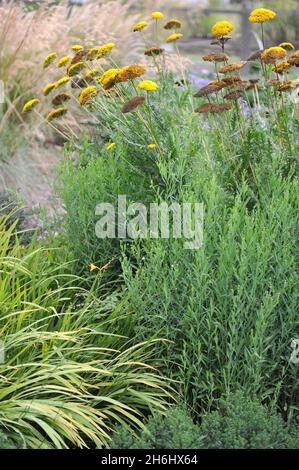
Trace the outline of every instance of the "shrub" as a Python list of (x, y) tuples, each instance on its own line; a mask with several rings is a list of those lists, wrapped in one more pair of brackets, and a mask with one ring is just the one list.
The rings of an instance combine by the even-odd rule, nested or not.
[(199, 433), (199, 428), (195, 425), (184, 407), (176, 407), (167, 412), (166, 416), (154, 415), (149, 418), (146, 424), (146, 428), (136, 435), (130, 428), (124, 426), (117, 429), (110, 444), (110, 448), (123, 449), (193, 449), (200, 448), (201, 440)]
[(265, 407), (256, 399), (251, 399), (239, 391), (220, 400), (220, 409), (204, 415), (200, 425), (195, 425), (184, 407), (176, 407), (167, 412), (165, 416), (154, 415), (147, 420), (146, 429), (135, 433), (130, 428), (123, 426), (117, 429), (110, 444), (111, 448), (124, 449), (198, 449), (202, 448), (215, 449), (272, 449), (299, 448), (299, 434), (297, 429), (289, 429), (281, 417)]

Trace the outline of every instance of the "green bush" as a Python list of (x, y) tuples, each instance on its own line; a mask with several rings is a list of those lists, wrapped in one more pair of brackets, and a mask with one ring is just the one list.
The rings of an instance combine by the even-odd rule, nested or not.
[(237, 392), (221, 400), (219, 410), (204, 415), (200, 425), (195, 425), (184, 407), (176, 407), (167, 412), (166, 416), (155, 415), (149, 418), (146, 424), (146, 429), (135, 433), (130, 428), (122, 426), (117, 429), (110, 444), (111, 448), (124, 449), (198, 449), (202, 448), (217, 449), (274, 449), (299, 448), (299, 435), (298, 430), (290, 430), (281, 417), (260, 404), (258, 400), (251, 400), (241, 392)]
[(146, 424), (146, 428), (136, 435), (130, 428), (122, 426), (114, 433), (113, 438), (110, 444), (110, 448), (123, 449), (195, 449), (201, 447), (201, 439), (199, 435), (199, 428), (195, 425), (184, 407), (176, 407), (168, 411), (165, 416), (155, 415), (149, 418)]

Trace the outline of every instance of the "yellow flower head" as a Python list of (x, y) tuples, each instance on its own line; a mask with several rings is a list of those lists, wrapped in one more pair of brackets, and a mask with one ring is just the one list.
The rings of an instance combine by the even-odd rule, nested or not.
[(158, 89), (158, 85), (154, 82), (150, 80), (144, 80), (138, 84), (138, 88), (142, 90), (150, 91), (154, 91)]
[(84, 62), (80, 61), (72, 65), (70, 65), (67, 71), (67, 72), (69, 76), (73, 76), (75, 75), (82, 70), (85, 66)]
[(157, 148), (157, 145), (153, 143), (151, 144), (149, 144), (148, 147), (149, 149), (153, 149)]
[(83, 48), (83, 46), (79, 45), (72, 45), (71, 49), (74, 51), (77, 51), (75, 52), (82, 50)]
[(61, 117), (67, 113), (67, 109), (62, 107), (55, 109), (51, 111), (50, 111), (46, 117), (46, 121), (49, 122), (60, 117)]
[(89, 266), (90, 273), (91, 272), (95, 270), (99, 269), (95, 264), (91, 263)]
[(252, 23), (263, 23), (273, 19), (276, 17), (276, 13), (273, 11), (269, 9), (261, 8), (253, 10), (250, 14), (249, 19), (249, 21)]
[(96, 95), (96, 86), (88, 86), (81, 91), (79, 98), (79, 102), (82, 107), (89, 99), (90, 99)]
[(109, 151), (113, 149), (115, 146), (116, 145), (115, 142), (113, 142), (111, 143), (106, 145), (106, 149)]
[(144, 21), (142, 21), (138, 23), (134, 26), (133, 31), (133, 32), (137, 32), (143, 30), (147, 25), (148, 27), (148, 22)]
[(110, 69), (106, 71), (105, 71), (99, 79), (100, 84), (104, 87), (105, 90), (107, 90), (111, 88), (115, 85), (116, 81), (116, 77), (117, 77), (120, 71), (120, 69)]
[(93, 68), (86, 73), (84, 78), (93, 77), (98, 74), (98, 70), (95, 68)]
[(275, 46), (264, 50), (261, 55), (261, 59), (264, 63), (269, 64), (275, 63), (275, 61), (279, 59), (283, 59), (287, 54), (286, 50), (281, 47), (277, 46)]
[(179, 20), (175, 19), (171, 19), (164, 25), (164, 29), (168, 30), (175, 29), (180, 29), (182, 25), (182, 24)]
[(233, 31), (234, 27), (229, 21), (224, 20), (222, 21), (216, 22), (213, 26), (211, 31), (213, 36), (218, 37), (226, 36), (227, 35), (232, 31)]
[(68, 63), (71, 59), (71, 57), (69, 56), (65, 56), (63, 57), (59, 60), (59, 61), (57, 65), (59, 68), (64, 66), (68, 64)]
[(144, 65), (140, 64), (131, 64), (122, 68), (117, 76), (117, 82), (124, 82), (129, 80), (133, 80), (143, 75), (146, 71), (146, 69)]
[(46, 97), (54, 88), (55, 90), (56, 84), (56, 83), (50, 83), (45, 86), (43, 90), (43, 93)]
[(99, 46), (97, 58), (100, 58), (106, 55), (115, 47), (115, 43), (107, 43), (100, 47)]
[(164, 18), (164, 14), (163, 13), (158, 11), (155, 11), (151, 13), (151, 17), (154, 19), (162, 19)]
[(295, 48), (293, 44), (288, 42), (284, 42), (280, 44), (279, 43), (279, 47), (281, 47), (286, 50), (294, 50)]
[(23, 105), (22, 113), (26, 113), (38, 104), (40, 103), (40, 100), (35, 98), (34, 98), (25, 103), (24, 107)]
[(292, 63), (291, 65), (288, 61), (283, 61), (279, 63), (274, 67), (273, 66), (273, 71), (280, 74), (292, 67)]
[(179, 33), (175, 33), (168, 36), (168, 38), (166, 40), (167, 43), (176, 41), (183, 37), (183, 34)]
[(88, 61), (94, 60), (97, 56), (99, 52), (99, 48), (98, 47), (94, 47), (89, 49), (86, 56), (86, 60), (90, 60)]
[(55, 85), (55, 87), (56, 89), (62, 86), (70, 81), (70, 78), (68, 77), (63, 77), (57, 81)]
[(49, 64), (51, 64), (56, 60), (57, 56), (58, 55), (54, 52), (51, 53), (45, 57), (43, 64), (43, 68), (45, 69), (51, 65)]

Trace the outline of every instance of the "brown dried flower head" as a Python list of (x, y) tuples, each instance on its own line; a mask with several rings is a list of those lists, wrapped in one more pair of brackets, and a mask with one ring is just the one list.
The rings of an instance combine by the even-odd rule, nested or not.
[(212, 103), (204, 103), (204, 104), (195, 109), (195, 112), (200, 114), (203, 113), (216, 113), (224, 111), (231, 109), (231, 105), (227, 103), (218, 104)]
[(70, 63), (70, 65), (76, 64), (84, 59), (88, 52), (87, 50), (80, 50), (75, 54)]
[(175, 29), (180, 29), (182, 25), (180, 21), (176, 19), (171, 19), (164, 25), (164, 29), (168, 30)]
[(194, 95), (194, 97), (201, 97), (208, 96), (212, 94), (221, 90), (225, 86), (224, 82), (218, 82), (218, 84), (209, 84), (199, 89)]
[(128, 113), (133, 111), (146, 100), (144, 96), (136, 96), (130, 100), (123, 105), (121, 109), (121, 112), (124, 113)]
[(143, 75), (146, 71), (146, 69), (144, 65), (140, 64), (132, 64), (127, 66), (126, 66), (121, 69), (120, 70), (116, 78), (117, 83), (118, 82), (124, 82), (129, 80), (133, 80)]
[(145, 50), (144, 55), (149, 56), (154, 56), (161, 55), (165, 50), (166, 49), (156, 47), (152, 47)]
[(281, 83), (279, 79), (271, 79), (266, 82), (266, 87), (273, 87), (277, 86)]
[(228, 100), (237, 100), (242, 97), (244, 96), (244, 91), (241, 89), (237, 89), (225, 95), (224, 98)]
[(208, 54), (202, 57), (203, 60), (209, 62), (226, 62), (228, 59), (229, 61), (229, 56), (227, 54), (223, 53), (210, 53), (212, 54)]
[(227, 77), (220, 78), (222, 79), (220, 80), (226, 84), (226, 86), (229, 86), (235, 83), (242, 81), (240, 77), (238, 76), (229, 76)]
[(53, 97), (52, 102), (52, 103), (54, 106), (58, 106), (71, 99), (71, 96), (68, 94), (64, 92), (61, 92)]
[(233, 72), (241, 69), (246, 65), (246, 61), (242, 62), (233, 64), (229, 64), (222, 66), (219, 70), (220, 73), (224, 73)]
[(283, 61), (277, 64), (273, 67), (273, 71), (279, 74), (281, 74), (288, 70), (288, 69), (292, 67), (292, 63), (291, 65), (288, 61)]
[(278, 90), (281, 91), (288, 91), (288, 90), (297, 88), (299, 85), (299, 81), (293, 80), (288, 80), (290, 81), (283, 82), (279, 85)]

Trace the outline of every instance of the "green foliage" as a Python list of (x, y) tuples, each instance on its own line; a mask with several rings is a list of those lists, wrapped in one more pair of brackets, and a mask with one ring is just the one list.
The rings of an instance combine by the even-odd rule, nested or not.
[(0, 337), (5, 353), (4, 362), (0, 364), (0, 431), (4, 431), (8, 439), (21, 440), (23, 447), (44, 448), (59, 448), (101, 446), (108, 444), (110, 431), (116, 422), (132, 422), (136, 426), (141, 426), (143, 413), (154, 409), (163, 411), (168, 398), (167, 385), (153, 367), (152, 359), (155, 341), (147, 341), (132, 344), (126, 336), (129, 332), (128, 321), (119, 304), (112, 311), (109, 303), (95, 295), (93, 289), (86, 291), (82, 286), (84, 279), (71, 274), (69, 263), (58, 263), (55, 250), (42, 245), (37, 245), (35, 238), (26, 246), (21, 244), (15, 231), (17, 220), (8, 229), (7, 218), (3, 215), (0, 219)]
[(3, 433), (0, 430), (0, 449), (14, 449), (19, 448), (19, 445), (16, 444)]
[(226, 400), (221, 401), (220, 411), (215, 411), (204, 416), (201, 425), (201, 433), (203, 436), (203, 448), (248, 449), (274, 449), (299, 448), (299, 435), (298, 430), (294, 431), (289, 431), (283, 420), (280, 416), (270, 412), (256, 400), (249, 400), (243, 393), (239, 392), (229, 396)]
[(146, 424), (146, 428), (136, 433), (130, 428), (123, 426), (116, 429), (109, 447), (120, 449), (192, 449), (196, 448), (223, 449), (276, 449), (299, 448), (299, 430), (289, 429), (281, 417), (264, 406), (256, 399), (251, 399), (239, 391), (221, 400), (219, 410), (204, 415), (200, 425), (195, 425), (184, 407), (175, 407), (169, 410), (165, 416), (154, 415), (149, 418)]
[(110, 444), (110, 448), (123, 449), (193, 449), (200, 448), (202, 439), (199, 434), (198, 426), (195, 425), (184, 407), (176, 407), (168, 411), (166, 415), (162, 417), (159, 415), (154, 415), (149, 418), (146, 424), (146, 428), (137, 434), (133, 433), (132, 429), (122, 426), (117, 429)]

